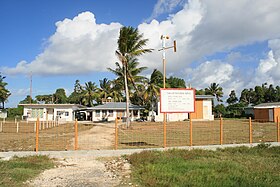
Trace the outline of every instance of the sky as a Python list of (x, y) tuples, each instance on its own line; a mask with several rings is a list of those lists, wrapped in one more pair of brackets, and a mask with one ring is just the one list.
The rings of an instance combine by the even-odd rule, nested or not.
[(182, 0), (143, 0), (139, 1), (123, 0), (119, 1), (108, 0), (0, 0), (0, 17), (1, 21), (0, 38), (0, 72), (4, 76), (11, 94), (6, 105), (8, 107), (14, 107), (30, 93), (30, 78), (32, 73), (32, 96), (54, 93), (57, 88), (64, 88), (68, 96), (73, 90), (75, 80), (79, 80), (83, 84), (91, 80), (98, 85), (102, 78), (114, 79), (114, 75), (107, 70), (108, 67), (115, 68), (115, 64), (118, 60), (115, 53), (119, 31), (122, 26), (131, 26), (138, 29), (149, 41), (146, 47), (156, 49), (151, 53), (139, 57), (140, 64), (149, 68), (142, 74), (147, 77), (155, 69), (162, 71), (162, 53), (157, 50), (162, 47), (161, 35), (168, 35), (167, 46), (173, 46), (173, 40), (177, 40), (177, 53), (166, 49), (166, 70), (167, 76), (174, 76), (184, 79), (187, 84), (197, 89), (205, 88), (214, 82), (223, 87), (224, 97), (228, 96), (231, 90), (235, 90), (238, 97), (241, 90), (265, 83), (276, 85), (280, 85), (280, 0), (274, 0)]

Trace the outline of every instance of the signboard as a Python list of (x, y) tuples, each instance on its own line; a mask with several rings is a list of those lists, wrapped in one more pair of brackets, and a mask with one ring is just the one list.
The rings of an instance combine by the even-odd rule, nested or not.
[(163, 113), (191, 113), (195, 111), (195, 90), (193, 89), (178, 89), (173, 88), (169, 89), (161, 89), (160, 92), (160, 112)]

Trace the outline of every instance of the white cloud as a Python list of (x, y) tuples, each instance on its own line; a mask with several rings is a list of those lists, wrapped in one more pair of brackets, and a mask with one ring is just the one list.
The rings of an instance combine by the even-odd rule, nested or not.
[(4, 67), (3, 69), (7, 74), (28, 73), (32, 72), (34, 74), (78, 74), (96, 71), (105, 71), (107, 67), (113, 66), (116, 60), (117, 62), (114, 52), (117, 48), (117, 41), (119, 30), (122, 24), (116, 23), (112, 23), (108, 25), (104, 24), (96, 24), (95, 18), (93, 14), (89, 12), (85, 12), (80, 14), (72, 19), (65, 19), (56, 23), (57, 30), (49, 39), (46, 49), (31, 62), (22, 61), (18, 63), (16, 67), (12, 68)]
[(155, 6), (154, 7), (152, 14), (147, 20), (148, 21), (150, 21), (158, 17), (159, 15), (167, 13), (171, 13), (176, 7), (181, 5), (186, 2), (184, 1), (186, 0), (158, 0)]
[[(280, 26), (279, 22), (280, 14), (280, 1), (276, 0), (257, 0), (253, 1), (249, 0), (237, 0), (233, 1), (215, 0), (206, 1), (200, 0), (189, 0), (182, 9), (175, 14), (171, 15), (165, 20), (160, 22), (155, 19), (148, 23), (143, 23), (138, 26), (139, 31), (144, 33), (144, 37), (150, 39), (147, 47), (156, 49), (153, 53), (143, 55), (139, 60), (142, 66), (146, 66), (152, 70), (155, 68), (162, 70), (161, 53), (156, 50), (161, 48), (160, 35), (169, 35), (171, 39), (167, 42), (167, 46), (171, 46), (174, 39), (177, 39), (177, 53), (167, 50), (167, 73), (175, 76), (180, 74), (197, 86), (202, 88), (206, 87), (212, 82), (216, 82), (228, 88), (237, 89), (242, 86), (250, 85), (249, 82), (256, 84), (260, 84), (268, 81), (279, 83), (280, 75), (278, 72), (280, 71), (280, 39)], [(114, 53), (117, 47), (117, 39), (121, 25), (120, 23), (103, 24), (97, 24), (94, 15), (89, 12), (84, 12), (72, 19), (65, 19), (56, 23), (56, 32), (49, 38), (48, 43), (44, 51), (40, 54), (31, 62), (22, 61), (18, 63), (16, 67), (8, 68), (4, 68), (5, 73), (27, 73), (31, 72), (40, 74), (82, 74), (87, 72), (100, 71), (104, 71), (107, 67), (114, 66), (114, 62), (117, 60)], [(268, 41), (268, 47), (272, 49), (267, 58), (256, 62), (257, 69), (247, 74), (243, 75), (238, 68), (233, 62), (244, 57), (238, 51), (230, 53), (232, 49), (241, 46), (251, 45), (263, 41)], [(158, 1), (154, 12), (167, 12), (177, 6), (181, 1), (177, 0), (172, 4), (168, 4), (167, 1)], [(224, 62), (217, 60), (208, 61), (204, 59), (206, 56), (214, 54), (218, 52), (229, 52), (230, 54)]]
[(279, 75), (280, 69), (280, 39), (273, 39), (275, 40), (270, 40), (268, 43), (271, 50), (268, 53), (266, 58), (265, 59), (261, 59), (259, 65), (256, 69), (255, 74), (255, 76), (252, 82), (252, 83), (257, 84), (261, 84), (266, 82), (269, 84), (275, 84), (275, 82), (278, 86), (280, 83), (280, 73)]

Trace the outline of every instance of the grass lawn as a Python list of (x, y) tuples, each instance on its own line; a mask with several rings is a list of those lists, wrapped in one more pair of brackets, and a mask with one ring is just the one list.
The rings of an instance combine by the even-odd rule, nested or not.
[(147, 151), (131, 155), (128, 158), (132, 165), (132, 179), (141, 186), (158, 186), (162, 187), (166, 186), (216, 186), (280, 186), (280, 147), (270, 147), (266, 144), (260, 144), (259, 146), (252, 148), (243, 147), (222, 149), (216, 151), (196, 150), (176, 150), (176, 149), (163, 152), (155, 151)]
[(0, 186), (6, 187), (17, 186), (27, 186), (22, 183), (24, 182), (35, 177), (44, 170), (54, 167), (54, 164), (52, 160), (46, 156), (30, 156), (28, 157), (15, 157), (8, 161), (6, 161), (0, 160)]

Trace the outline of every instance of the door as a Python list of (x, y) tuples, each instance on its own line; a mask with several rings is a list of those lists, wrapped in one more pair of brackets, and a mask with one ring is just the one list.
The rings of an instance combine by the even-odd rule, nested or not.
[(274, 109), (269, 109), (269, 121), (273, 122), (274, 121), (273, 110)]
[(209, 113), (208, 106), (203, 106), (203, 119), (209, 119)]

